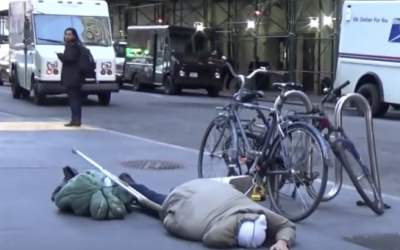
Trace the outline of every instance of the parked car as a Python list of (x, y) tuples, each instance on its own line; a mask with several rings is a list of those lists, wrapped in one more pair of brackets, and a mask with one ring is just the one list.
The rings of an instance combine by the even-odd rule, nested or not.
[(7, 44), (1, 44), (0, 47), (0, 86), (4, 85), (4, 81), (5, 82), (9, 81), (9, 45)]

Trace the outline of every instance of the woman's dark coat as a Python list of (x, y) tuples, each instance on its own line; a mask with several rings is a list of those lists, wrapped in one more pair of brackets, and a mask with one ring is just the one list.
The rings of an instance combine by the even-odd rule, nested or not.
[(62, 63), (61, 78), (61, 83), (66, 87), (77, 87), (82, 85), (84, 81), (84, 77), (82, 76), (78, 67), (79, 53), (79, 49), (78, 45), (69, 43), (65, 45), (65, 48), (64, 53), (57, 53), (57, 55), (59, 59)]

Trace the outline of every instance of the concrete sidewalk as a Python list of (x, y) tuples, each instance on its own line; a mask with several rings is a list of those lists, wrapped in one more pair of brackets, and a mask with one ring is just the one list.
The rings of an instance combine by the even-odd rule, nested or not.
[[(196, 249), (205, 249), (201, 244), (179, 240), (168, 235), (157, 220), (138, 213), (131, 214), (124, 220), (119, 221), (101, 222), (79, 217), (60, 214), (50, 200), (51, 193), (62, 179), (61, 167), (68, 165), (75, 167), (81, 171), (92, 167), (71, 152), (72, 147), (80, 150), (114, 173), (128, 172), (138, 181), (153, 187), (156, 191), (165, 192), (183, 182), (197, 177), (197, 151), (141, 138), (116, 132), (89, 127), (77, 129), (65, 129), (60, 122), (38, 121), (1, 117), (0, 130), (2, 154), (0, 172), (0, 196), (2, 200), (0, 207), (1, 220), (0, 229), (0, 250), (52, 249), (64, 250), (109, 249), (173, 249), (177, 250)], [(399, 199), (395, 198), (385, 201), (394, 207), (382, 216), (375, 216), (369, 209), (356, 207), (355, 202), (358, 198), (357, 194), (352, 190), (344, 188), (339, 196), (331, 202), (324, 204), (310, 217), (298, 225), (298, 244), (292, 249), (305, 250), (321, 248), (328, 250), (344, 249), (349, 250), (392, 250), (399, 246), (400, 240), (398, 233), (398, 215), (400, 211)], [(135, 170), (122, 167), (120, 163), (135, 160), (156, 160), (173, 161), (184, 165), (183, 169), (156, 171)], [(348, 241), (355, 241), (371, 245), (364, 248)], [(379, 246), (372, 248), (373, 243)]]

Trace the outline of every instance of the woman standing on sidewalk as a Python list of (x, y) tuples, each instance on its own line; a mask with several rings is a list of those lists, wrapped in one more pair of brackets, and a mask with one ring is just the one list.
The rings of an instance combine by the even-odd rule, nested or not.
[(84, 79), (79, 70), (78, 65), (80, 47), (82, 44), (78, 36), (77, 31), (73, 28), (67, 28), (64, 33), (65, 48), (64, 53), (57, 53), (58, 58), (62, 62), (61, 81), (66, 90), (68, 96), (70, 109), (71, 109), (71, 119), (69, 123), (65, 124), (65, 126), (70, 127), (80, 127), (81, 125), (82, 105), (81, 90)]

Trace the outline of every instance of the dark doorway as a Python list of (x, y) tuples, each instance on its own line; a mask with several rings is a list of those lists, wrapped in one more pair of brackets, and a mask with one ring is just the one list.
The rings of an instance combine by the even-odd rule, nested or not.
[(302, 70), (303, 72), (302, 76), (303, 82), (302, 80), (303, 87), (305, 91), (310, 91), (310, 92), (314, 90), (315, 64), (315, 46), (316, 42), (315, 38), (315, 34), (304, 34), (303, 37), (303, 66)]

